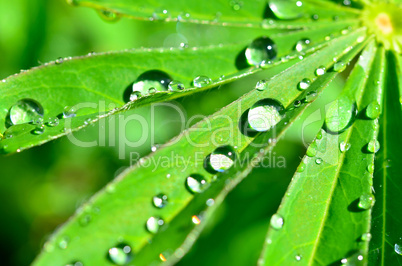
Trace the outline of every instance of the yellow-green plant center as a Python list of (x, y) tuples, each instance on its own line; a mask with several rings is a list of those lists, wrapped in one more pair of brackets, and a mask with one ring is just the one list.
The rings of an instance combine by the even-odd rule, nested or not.
[(384, 44), (387, 49), (392, 49), (398, 52), (402, 52), (402, 6), (394, 3), (373, 3), (365, 7), (361, 17), (364, 25), (367, 26), (370, 34), (374, 34), (379, 42)]

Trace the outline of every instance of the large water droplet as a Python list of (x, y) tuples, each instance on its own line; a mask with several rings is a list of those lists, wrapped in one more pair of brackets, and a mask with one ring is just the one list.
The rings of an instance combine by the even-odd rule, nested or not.
[(162, 71), (158, 70), (151, 70), (141, 74), (133, 84), (132, 87), (132, 91), (138, 91), (143, 94), (148, 94), (150, 89), (154, 89), (156, 91), (166, 91), (168, 88), (169, 83), (172, 81), (171, 77), (166, 73)]
[(10, 108), (9, 113), (9, 117), (12, 124), (14, 125), (26, 123), (29, 123), (33, 121), (39, 116), (42, 117), (44, 113), (43, 107), (37, 102), (35, 100), (29, 99), (23, 99), (21, 100), (20, 100)]
[(394, 246), (394, 250), (398, 255), (402, 255), (402, 245), (398, 243), (397, 242)]
[(210, 84), (212, 81), (209, 77), (205, 76), (196, 76), (198, 77), (194, 78), (193, 83), (194, 87), (195, 87), (199, 88), (204, 87)]
[(277, 214), (275, 214), (271, 217), (270, 224), (274, 229), (278, 230), (282, 228), (284, 224), (284, 219), (281, 215)]
[(301, 39), (303, 40), (298, 41), (295, 46), (295, 50), (298, 52), (301, 52), (307, 49), (311, 42), (310, 39)]
[(367, 148), (368, 152), (375, 153), (377, 153), (379, 151), (380, 147), (380, 142), (379, 144), (378, 140), (372, 140), (367, 144)]
[(368, 105), (366, 109), (366, 116), (371, 119), (375, 119), (378, 118), (381, 112), (380, 104), (376, 101), (374, 101)]
[(264, 36), (256, 39), (248, 46), (245, 52), (245, 54), (247, 61), (250, 65), (260, 65), (263, 61), (267, 61), (275, 59), (277, 56), (277, 47), (275, 43), (272, 39), (269, 38)]
[(163, 219), (162, 219), (158, 217), (151, 217), (147, 220), (146, 224), (146, 228), (149, 232), (154, 234), (158, 232), (159, 231), (159, 227), (163, 225), (164, 223)]
[(153, 197), (152, 201), (154, 206), (158, 208), (163, 208), (168, 202), (168, 197), (164, 194), (161, 193)]
[(110, 261), (116, 265), (124, 265), (130, 262), (131, 261), (133, 256), (132, 251), (130, 246), (126, 244), (120, 244), (115, 247), (110, 248), (108, 251), (108, 257)]
[(362, 194), (364, 195), (360, 196), (358, 205), (359, 207), (360, 208), (365, 210), (369, 209), (374, 205), (375, 201), (374, 195), (370, 194)]
[(233, 166), (235, 162), (236, 158), (236, 154), (232, 147), (228, 146), (222, 146), (217, 148), (214, 152), (212, 152), (208, 159), (209, 159), (209, 165), (214, 171), (219, 172), (223, 172), (227, 170)]
[(290, 0), (270, 0), (269, 2), (269, 6), (271, 10), (277, 18), (282, 19), (295, 19), (301, 17), (303, 13), (303, 8), (302, 10), (303, 3), (302, 1)]
[(323, 66), (319, 66), (321, 67), (317, 68), (315, 72), (316, 76), (321, 76), (325, 74), (326, 70), (327, 69)]
[(204, 191), (208, 186), (208, 184), (207, 182), (202, 175), (196, 174), (192, 174), (191, 176), (187, 177), (186, 182), (186, 186), (190, 192), (195, 193), (200, 193)]
[(325, 122), (327, 130), (333, 133), (341, 133), (352, 125), (357, 114), (357, 109), (356, 105), (352, 100), (347, 97), (342, 97), (331, 104), (329, 108), (325, 118)]
[(284, 108), (282, 104), (277, 101), (273, 99), (263, 99), (254, 104), (250, 109), (248, 113), (248, 123), (251, 128), (252, 129), (259, 132), (264, 132), (269, 130), (276, 125), (283, 119), (284, 115)]

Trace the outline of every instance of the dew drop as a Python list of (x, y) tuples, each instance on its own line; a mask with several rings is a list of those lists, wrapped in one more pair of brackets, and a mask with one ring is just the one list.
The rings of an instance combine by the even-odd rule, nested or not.
[(339, 144), (339, 148), (342, 153), (346, 152), (347, 151), (351, 148), (351, 144), (350, 143), (342, 142)]
[(157, 89), (153, 87), (151, 87), (148, 89), (148, 93), (151, 94), (158, 92), (157, 91)]
[(263, 99), (254, 104), (250, 109), (248, 113), (248, 123), (250, 128), (258, 132), (264, 132), (269, 130), (276, 125), (283, 119), (285, 110), (282, 104), (277, 101), (273, 99)]
[(317, 146), (316, 142), (312, 142), (308, 148), (306, 154), (307, 156), (312, 157), (316, 156), (317, 152)]
[(46, 121), (46, 125), (50, 127), (54, 127), (58, 125), (59, 123), (59, 119), (56, 117), (49, 117)]
[(159, 255), (160, 260), (163, 262), (167, 261), (166, 257), (161, 253)]
[(303, 13), (303, 3), (302, 1), (288, 0), (270, 0), (269, 3), (269, 7), (273, 13), (278, 19), (282, 19), (286, 20), (291, 19), (295, 19), (301, 17)]
[(214, 199), (211, 198), (206, 201), (206, 205), (210, 207), (211, 206), (213, 206), (215, 202)]
[(348, 257), (341, 260), (341, 265), (346, 266), (361, 266), (365, 265), (364, 261), (364, 257), (360, 251), (356, 252), (352, 255)]
[(325, 74), (326, 70), (327, 69), (323, 66), (320, 66), (320, 67), (316, 69), (315, 74), (317, 76), (321, 76)]
[(357, 109), (356, 105), (352, 100), (347, 97), (342, 97), (331, 104), (329, 108), (325, 118), (325, 122), (327, 130), (331, 132), (336, 134), (341, 133), (352, 125), (357, 114)]
[(69, 238), (67, 237), (63, 237), (58, 243), (59, 248), (62, 249), (66, 249), (68, 246)]
[(284, 224), (284, 220), (282, 216), (278, 214), (274, 214), (271, 218), (270, 223), (271, 227), (277, 230), (278, 230), (282, 228)]
[(42, 125), (38, 125), (33, 129), (31, 133), (36, 135), (40, 135), (44, 133), (45, 131), (45, 127), (42, 123)]
[(317, 93), (315, 91), (311, 91), (306, 94), (305, 102), (313, 102), (317, 96)]
[(301, 106), (302, 102), (300, 100), (296, 100), (293, 104), (293, 105), (295, 108), (299, 108)]
[(205, 76), (197, 76), (193, 81), (193, 85), (198, 88), (204, 87), (210, 85), (208, 84), (212, 83), (212, 81), (209, 77)]
[(192, 193), (200, 193), (204, 191), (208, 186), (209, 185), (202, 175), (196, 174), (192, 174), (191, 176), (187, 177), (186, 182), (186, 186), (188, 190)]
[(120, 244), (115, 247), (110, 248), (108, 251), (108, 257), (110, 261), (116, 265), (124, 265), (128, 263), (132, 260), (133, 256), (131, 247), (129, 245), (125, 244)]
[(323, 161), (321, 158), (317, 158), (315, 162), (316, 162), (317, 165), (321, 165)]
[(155, 234), (159, 231), (160, 225), (161, 227), (164, 223), (163, 219), (162, 219), (158, 217), (151, 217), (147, 220), (146, 225), (146, 229), (151, 233)]
[(63, 114), (63, 118), (68, 118), (75, 117), (76, 115), (76, 110), (75, 108), (70, 106), (66, 106), (64, 109)]
[(346, 68), (346, 64), (344, 62), (340, 61), (338, 62), (336, 62), (333, 67), (334, 71), (337, 72), (343, 72)]
[(298, 86), (297, 86), (299, 90), (306, 90), (311, 84), (311, 80), (310, 80), (306, 78), (304, 79), (298, 83)]
[(298, 255), (295, 256), (296, 261), (301, 261), (302, 257), (299, 253)]
[(133, 84), (132, 86), (132, 90), (133, 92), (137, 91), (141, 93), (142, 94), (147, 94), (151, 91), (149, 90), (152, 89), (156, 91), (166, 91), (168, 88), (169, 83), (172, 81), (171, 77), (166, 73), (162, 71), (158, 70), (151, 70), (145, 72), (141, 74)]
[(141, 97), (141, 92), (139, 91), (133, 91), (130, 95), (130, 101), (134, 101)]
[(323, 135), (322, 130), (320, 130), (317, 134), (316, 139), (320, 140), (321, 138), (322, 140)]
[(80, 216), (79, 223), (80, 225), (84, 227), (88, 225), (91, 221), (92, 219), (91, 215), (87, 214), (84, 215), (83, 214), (81, 218)]
[(366, 116), (371, 119), (375, 119), (378, 118), (381, 112), (380, 104), (376, 101), (374, 101), (368, 105), (366, 109)]
[(113, 12), (106, 10), (99, 10), (98, 13), (101, 18), (106, 21), (111, 22), (115, 22), (119, 20), (120, 18), (121, 17), (117, 14)]
[(164, 194), (161, 193), (153, 197), (152, 201), (154, 206), (158, 208), (163, 208), (168, 202), (168, 197)]
[(374, 195), (370, 194), (364, 194), (360, 196), (358, 206), (362, 209), (367, 210), (369, 209), (374, 205), (375, 201)]
[(247, 48), (245, 52), (245, 56), (249, 64), (254, 66), (259, 65), (264, 61), (269, 61), (275, 59), (277, 56), (277, 47), (275, 43), (272, 39), (269, 38), (264, 36), (265, 37), (260, 37), (254, 40), (253, 41)]
[(21, 100), (20, 100), (10, 108), (9, 113), (9, 117), (12, 124), (15, 125), (32, 122), (35, 119), (39, 117), (37, 116), (43, 117), (44, 112), (43, 108), (39, 103), (34, 100), (30, 99), (23, 99)]
[(397, 243), (394, 245), (394, 250), (398, 255), (402, 255), (402, 245), (401, 245)]
[(209, 164), (212, 169), (217, 172), (223, 172), (227, 170), (233, 166), (235, 162), (236, 158), (236, 154), (232, 147), (228, 146), (221, 146), (214, 150), (209, 157)]
[(196, 225), (199, 225), (201, 222), (200, 218), (198, 216), (194, 215), (191, 217), (192, 222)]
[(256, 85), (256, 89), (259, 91), (262, 91), (266, 89), (268, 84), (267, 85), (267, 80), (262, 80), (258, 81)]
[(310, 39), (303, 39), (299, 41), (296, 44), (294, 49), (298, 52), (301, 52), (307, 49), (311, 43)]
[(367, 147), (367, 151), (371, 153), (377, 153), (379, 151), (380, 147), (380, 142), (379, 144), (378, 140), (372, 140), (368, 143)]
[(368, 165), (367, 170), (369, 173), (373, 174), (375, 169), (374, 164), (372, 163)]
[(305, 168), (306, 168), (306, 164), (303, 162), (302, 161), (297, 169), (297, 172), (304, 172)]
[(241, 1), (236, 0), (232, 0), (231, 2), (230, 0), (230, 5), (234, 11), (238, 11), (242, 8), (243, 4), (243, 2)]
[(59, 58), (55, 60), (55, 64), (59, 64), (58, 65), (63, 63), (63, 61), (64, 61), (62, 57), (59, 57)]
[(185, 87), (183, 83), (179, 81), (173, 81), (168, 84), (168, 90), (171, 91), (180, 91), (185, 89)]
[(371, 233), (365, 233), (361, 236), (361, 240), (366, 242), (370, 241), (372, 237)]

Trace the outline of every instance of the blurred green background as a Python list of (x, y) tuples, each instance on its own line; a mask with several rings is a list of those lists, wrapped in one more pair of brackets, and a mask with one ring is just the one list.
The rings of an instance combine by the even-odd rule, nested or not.
[[(40, 250), (47, 236), (74, 213), (75, 209), (130, 164), (129, 160), (119, 160), (117, 147), (80, 148), (71, 144), (66, 137), (18, 154), (0, 157), (0, 214), (0, 249), (2, 265), (29, 265)], [(18, 72), (61, 57), (85, 55), (89, 53), (132, 48), (144, 46), (149, 47), (176, 46), (185, 41), (191, 46), (202, 45), (212, 41), (204, 39), (206, 35), (214, 34), (214, 29), (205, 26), (185, 25), (178, 23), (135, 21), (124, 18), (114, 23), (103, 21), (96, 11), (86, 8), (76, 8), (68, 5), (62, 0), (15, 0), (0, 2), (0, 79)], [(336, 97), (344, 82), (340, 77), (300, 121), (293, 126), (291, 131), (275, 150), (277, 156), (285, 156), (287, 168), (258, 168), (231, 193), (193, 249), (179, 264), (216, 265), (242, 265), (255, 264), (260, 251), (271, 215), (275, 212), (305, 149), (304, 144), (312, 140), (322, 123), (321, 108)], [(250, 89), (250, 82), (256, 82), (260, 76), (252, 79), (179, 100), (175, 104), (185, 111), (187, 117), (198, 114), (209, 115)], [(163, 143), (180, 132), (180, 121), (177, 112), (161, 108), (156, 117), (156, 143)], [(96, 125), (77, 133), (77, 139), (98, 140), (98, 126)], [(144, 155), (149, 153), (152, 145), (149, 141), (136, 151)], [(134, 111), (150, 120), (150, 108), (142, 108)], [(126, 134), (137, 136), (134, 124), (126, 128)]]

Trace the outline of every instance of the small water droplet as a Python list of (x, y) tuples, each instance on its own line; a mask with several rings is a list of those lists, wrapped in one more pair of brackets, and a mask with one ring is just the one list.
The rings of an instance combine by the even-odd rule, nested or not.
[(298, 83), (298, 86), (297, 86), (299, 90), (306, 90), (311, 84), (311, 80), (310, 80), (306, 78), (307, 79), (304, 79)]
[(267, 87), (267, 82), (269, 81), (265, 80), (261, 80), (259, 81), (258, 81), (256, 85), (256, 89), (259, 91), (262, 91), (266, 89)]
[(379, 144), (378, 140), (371, 140), (367, 145), (367, 151), (371, 153), (377, 153), (379, 151), (380, 147), (380, 142)]
[(339, 148), (342, 153), (346, 152), (347, 151), (351, 148), (351, 144), (350, 143), (342, 142), (339, 144)]
[(317, 76), (321, 76), (325, 74), (326, 70), (327, 69), (323, 66), (320, 66), (320, 67), (316, 69), (315, 74)]
[(321, 158), (317, 158), (316, 161), (317, 166), (318, 165), (322, 164), (323, 160)]
[(325, 124), (328, 131), (338, 134), (343, 132), (350, 127), (353, 123), (357, 114), (357, 108), (355, 103), (348, 97), (341, 97), (341, 98), (332, 103), (328, 109), (325, 119)]
[(192, 174), (191, 176), (187, 177), (186, 182), (186, 186), (188, 190), (192, 193), (200, 193), (206, 190), (209, 185), (202, 175), (196, 174)]
[(236, 158), (236, 154), (232, 147), (228, 146), (221, 146), (214, 150), (209, 157), (209, 164), (212, 169), (217, 172), (223, 172), (227, 170), (233, 166), (235, 162)]
[(158, 70), (151, 70), (145, 72), (141, 74), (133, 84), (132, 87), (132, 92), (138, 91), (142, 94), (146, 94), (150, 93), (150, 90), (155, 91), (165, 91), (168, 89), (168, 85), (172, 80), (170, 76), (166, 73), (162, 71)]
[(60, 57), (59, 58), (55, 60), (55, 64), (62, 64), (64, 60), (62, 59), (64, 58)]
[(310, 39), (303, 39), (299, 41), (296, 44), (294, 49), (298, 52), (301, 52), (307, 49), (311, 43)]
[(336, 62), (333, 67), (334, 71), (337, 72), (343, 72), (346, 68), (347, 65), (344, 62), (340, 61), (338, 62)]
[(375, 201), (374, 195), (370, 194), (364, 194), (360, 196), (358, 205), (359, 207), (360, 208), (365, 210), (369, 209), (374, 205)]
[(381, 112), (380, 104), (376, 101), (373, 101), (367, 106), (366, 111), (366, 116), (371, 119), (375, 119), (378, 118)]
[(106, 21), (111, 22), (115, 22), (119, 20), (120, 18), (120, 17), (117, 13), (106, 10), (99, 10), (98, 13), (101, 18)]
[(304, 172), (305, 168), (306, 168), (306, 164), (303, 162), (302, 161), (297, 169), (297, 172)]
[(192, 222), (196, 225), (199, 225), (201, 222), (200, 218), (198, 216), (194, 215), (191, 217)]
[(356, 252), (352, 255), (348, 257), (341, 260), (341, 265), (346, 266), (361, 266), (365, 265), (363, 259), (364, 261), (364, 256), (363, 256), (361, 251), (357, 251), (359, 252)]
[(157, 89), (153, 87), (151, 87), (148, 89), (148, 93), (151, 94), (158, 92), (157, 91)]
[(283, 119), (285, 110), (282, 104), (277, 101), (273, 99), (263, 99), (254, 104), (250, 109), (248, 113), (248, 123), (250, 128), (258, 132), (264, 132), (269, 130), (276, 125)]
[(88, 225), (91, 222), (92, 218), (90, 214), (85, 214), (81, 216), (79, 220), (79, 224), (84, 227)]
[(274, 214), (271, 218), (270, 223), (271, 227), (272, 227), (277, 230), (281, 229), (283, 227), (284, 223), (284, 219), (281, 215), (277, 214)]
[(245, 55), (248, 63), (255, 66), (259, 65), (264, 61), (269, 61), (275, 59), (277, 56), (277, 47), (275, 43), (272, 39), (269, 38), (264, 36), (256, 39), (248, 46), (245, 52)]
[(210, 207), (211, 206), (213, 206), (215, 202), (214, 199), (211, 198), (206, 201), (206, 205)]
[(161, 193), (153, 197), (152, 202), (153, 200), (153, 205), (158, 208), (163, 208), (168, 202), (168, 197), (164, 194)]
[(317, 96), (317, 92), (313, 91), (311, 91), (307, 93), (305, 98), (305, 102), (310, 103), (308, 102), (313, 102)]
[(317, 146), (316, 142), (312, 142), (308, 148), (306, 154), (308, 157), (312, 157), (316, 156), (317, 152)]
[(375, 169), (375, 167), (373, 163), (372, 163), (368, 165), (367, 169), (369, 173), (373, 174)]
[(32, 134), (39, 135), (43, 134), (45, 131), (45, 127), (42, 123), (42, 125), (37, 125), (31, 132)]
[(130, 262), (131, 261), (133, 256), (131, 247), (129, 245), (125, 244), (120, 244), (115, 247), (110, 248), (108, 251), (108, 257), (110, 261), (116, 265), (124, 265)]
[(197, 76), (193, 81), (193, 85), (198, 88), (204, 87), (210, 85), (208, 84), (212, 83), (212, 81), (209, 77), (205, 76)]
[(293, 104), (293, 105), (295, 108), (299, 108), (301, 106), (302, 102), (300, 100), (296, 100)]
[(394, 250), (398, 255), (402, 255), (402, 245), (398, 243), (397, 242), (394, 246)]
[(162, 219), (158, 217), (151, 217), (147, 220), (146, 225), (146, 229), (151, 233), (155, 234), (159, 231), (160, 225), (161, 227), (164, 223), (163, 219)]
[(301, 261), (302, 257), (299, 253), (298, 255), (295, 256), (296, 261)]
[(160, 260), (163, 262), (167, 261), (166, 257), (161, 253), (159, 255)]
[(66, 249), (68, 246), (69, 238), (67, 237), (62, 237), (60, 241), (58, 243), (59, 248), (64, 249)]
[(63, 114), (63, 118), (68, 118), (75, 117), (76, 115), (76, 111), (75, 107), (67, 106), (64, 109)]
[(371, 240), (372, 236), (371, 233), (365, 233), (361, 236), (361, 240), (366, 242)]
[(303, 2), (301, 1), (294, 1), (274, 0), (270, 0), (269, 3), (269, 7), (273, 13), (278, 19), (282, 19), (286, 20), (300, 18), (303, 14)]
[(323, 135), (322, 130), (320, 130), (317, 134), (316, 139), (320, 140), (321, 138), (322, 140)]
[(49, 117), (46, 121), (46, 125), (50, 127), (54, 127), (58, 125), (59, 123), (59, 119), (56, 117)]
[(133, 91), (130, 95), (130, 101), (134, 101), (141, 97), (141, 92), (139, 91)]
[(243, 4), (243, 2), (241, 1), (236, 0), (232, 0), (231, 2), (230, 0), (230, 5), (234, 11), (238, 11), (242, 8)]
[(183, 83), (179, 81), (175, 81), (175, 80), (171, 82), (170, 82), (168, 86), (168, 90), (173, 91), (180, 91), (185, 89), (185, 87)]
[(21, 100), (20, 100), (10, 108), (9, 113), (9, 117), (12, 124), (15, 125), (33, 122), (34, 120), (38, 118), (38, 116), (43, 117), (44, 112), (43, 108), (39, 103), (34, 100), (30, 99), (23, 99)]

